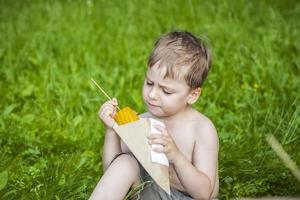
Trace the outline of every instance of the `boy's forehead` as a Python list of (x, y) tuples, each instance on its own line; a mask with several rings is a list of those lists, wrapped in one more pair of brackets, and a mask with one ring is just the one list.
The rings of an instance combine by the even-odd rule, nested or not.
[(184, 77), (181, 73), (177, 72), (176, 74), (175, 72), (173, 76), (167, 73), (167, 68), (163, 66), (159, 67), (153, 66), (151, 68), (149, 67), (147, 71), (146, 76), (149, 79), (154, 79), (158, 78), (166, 84), (168, 85), (175, 84), (186, 84)]
[(180, 81), (185, 81), (185, 76), (187, 72), (187, 68), (185, 68), (175, 67), (171, 69), (173, 71), (169, 72), (167, 67), (163, 65), (160, 65), (157, 63), (151, 67), (148, 67), (147, 74), (147, 76), (157, 75), (163, 79), (166, 80), (170, 80), (177, 81), (182, 82)]

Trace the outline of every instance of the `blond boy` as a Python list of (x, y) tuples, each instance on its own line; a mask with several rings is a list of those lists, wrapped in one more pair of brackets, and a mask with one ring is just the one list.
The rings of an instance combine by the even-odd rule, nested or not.
[[(154, 183), (140, 192), (139, 199), (210, 199), (215, 198), (218, 194), (219, 187), (218, 172), (218, 152), (219, 148), (217, 132), (213, 124), (209, 119), (199, 112), (195, 110), (192, 106), (198, 99), (201, 92), (201, 88), (210, 68), (211, 60), (211, 55), (207, 48), (202, 41), (188, 32), (172, 32), (162, 36), (155, 44), (155, 47), (148, 60), (148, 67), (143, 88), (143, 100), (149, 111), (139, 116), (153, 118), (161, 121), (166, 125), (166, 129), (160, 126), (156, 127), (161, 131), (161, 135), (157, 134), (149, 136), (149, 144), (160, 144), (163, 148), (156, 148), (155, 151), (165, 153), (169, 161), (170, 165), (169, 169), (171, 190), (172, 195), (168, 195)], [(94, 191), (90, 199), (117, 200), (123, 199), (126, 195), (130, 188), (141, 183), (142, 181), (151, 179), (135, 158), (117, 135), (112, 128), (115, 123), (113, 117), (116, 111), (117, 100), (113, 99), (112, 101), (108, 101), (102, 105), (99, 111), (99, 116), (105, 125), (106, 129), (103, 156), (104, 173)]]

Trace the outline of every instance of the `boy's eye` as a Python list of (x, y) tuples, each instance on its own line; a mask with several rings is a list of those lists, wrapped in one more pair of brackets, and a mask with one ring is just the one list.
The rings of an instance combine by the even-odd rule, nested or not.
[(173, 92), (169, 92), (165, 90), (163, 90), (163, 93), (167, 95), (171, 95), (172, 93)]
[(154, 85), (153, 84), (152, 82), (146, 81), (146, 84), (150, 86)]

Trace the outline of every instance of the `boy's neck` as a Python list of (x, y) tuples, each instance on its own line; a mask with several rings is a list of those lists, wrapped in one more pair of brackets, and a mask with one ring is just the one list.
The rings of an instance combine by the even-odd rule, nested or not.
[(183, 120), (187, 118), (188, 115), (186, 114), (188, 113), (192, 110), (192, 106), (190, 105), (189, 105), (184, 108), (184, 109), (177, 113), (171, 116), (163, 117), (159, 118), (160, 120), (164, 120), (163, 121), (167, 127), (171, 127), (178, 123), (182, 122)]

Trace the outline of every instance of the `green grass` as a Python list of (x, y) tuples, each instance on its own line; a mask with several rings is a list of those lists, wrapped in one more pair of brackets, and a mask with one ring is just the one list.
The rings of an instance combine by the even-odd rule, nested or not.
[(220, 139), (220, 199), (274, 195), (300, 196), (300, 185), (288, 169), (282, 163), (265, 140), (265, 135), (271, 133), (275, 135), (292, 158), (300, 167), (300, 95), (300, 3), (296, 1), (179, 1), (116, 1), (63, 1), (53, 0), (49, 1), (33, 0), (16, 1), (0, 0), (0, 7), (0, 186), (0, 199), (87, 199), (98, 181), (102, 174), (101, 153), (104, 138), (102, 125), (97, 116), (98, 110), (105, 97), (90, 87), (89, 81), (92, 76), (108, 91), (111, 96), (116, 96), (122, 106), (128, 105), (140, 112), (146, 111), (141, 96), (141, 88), (146, 67), (146, 61), (155, 40), (162, 34), (174, 29), (187, 30), (203, 37), (213, 49), (213, 67), (203, 89), (203, 95), (195, 106), (201, 112), (210, 117), (217, 127)]

